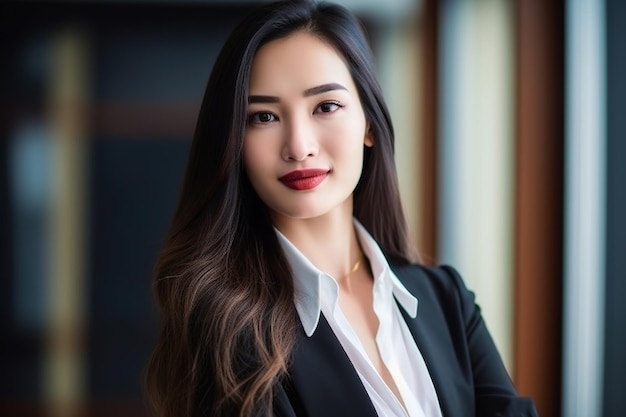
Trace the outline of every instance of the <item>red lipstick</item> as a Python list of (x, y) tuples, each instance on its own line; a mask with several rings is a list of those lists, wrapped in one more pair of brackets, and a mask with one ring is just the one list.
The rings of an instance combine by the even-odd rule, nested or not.
[(311, 190), (318, 186), (329, 174), (329, 169), (303, 169), (301, 170), (295, 170), (290, 172), (279, 178), (282, 183), (289, 188), (299, 191)]

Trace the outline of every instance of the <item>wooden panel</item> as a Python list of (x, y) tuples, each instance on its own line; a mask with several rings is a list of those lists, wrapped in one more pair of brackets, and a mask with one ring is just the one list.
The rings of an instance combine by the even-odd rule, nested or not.
[(438, 12), (439, 0), (424, 0), (420, 23), (420, 35), (422, 42), (422, 54), (420, 58), (422, 65), (422, 79), (419, 84), (423, 90), (417, 93), (423, 102), (419, 107), (422, 112), (421, 149), (418, 165), (421, 172), (419, 176), (420, 181), (418, 202), (420, 209), (418, 246), (423, 262), (427, 264), (436, 264), (438, 257), (437, 249), (438, 199), (437, 189), (438, 157), (437, 149), (438, 137), (438, 112), (439, 104), (438, 97), (439, 93), (438, 84), (438, 25), (439, 17)]
[(516, 5), (517, 45), (516, 93), (517, 97), (516, 124), (516, 227), (515, 271), (516, 277), (514, 379), (521, 394), (534, 397), (540, 415), (559, 416), (561, 409), (561, 379), (563, 223), (564, 65), (564, 6), (562, 1), (546, 2), (542, 0), (519, 0)]

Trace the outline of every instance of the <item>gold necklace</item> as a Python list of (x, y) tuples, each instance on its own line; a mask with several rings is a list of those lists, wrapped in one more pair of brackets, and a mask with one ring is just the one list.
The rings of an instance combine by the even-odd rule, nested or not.
[(355, 272), (359, 269), (361, 261), (363, 257), (363, 253), (361, 253), (361, 254), (355, 263), (351, 270), (346, 276), (348, 276)]

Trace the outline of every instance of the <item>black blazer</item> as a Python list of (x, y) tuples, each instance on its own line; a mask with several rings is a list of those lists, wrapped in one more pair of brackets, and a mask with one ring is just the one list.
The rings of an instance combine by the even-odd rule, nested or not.
[[(391, 268), (410, 292), (419, 299), (417, 317), (412, 319), (401, 310), (430, 372), (444, 417), (536, 417), (537, 413), (532, 400), (518, 396), (483, 321), (479, 308), (474, 302), (474, 294), (468, 291), (456, 271), (449, 267), (428, 268), (413, 265)], [(356, 372), (322, 314), (316, 332), (309, 338), (300, 330), (288, 378), (276, 387), (274, 410), (276, 417), (377, 417), (376, 412)]]

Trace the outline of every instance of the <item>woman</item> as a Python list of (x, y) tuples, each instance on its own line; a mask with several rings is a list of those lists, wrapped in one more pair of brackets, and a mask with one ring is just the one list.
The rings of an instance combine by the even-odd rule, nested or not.
[(158, 416), (459, 416), (534, 416), (532, 401), (518, 398), (472, 297), (451, 268), (427, 268), (413, 264), (399, 197), (393, 155), (393, 130), (374, 72), (369, 48), (355, 18), (339, 6), (290, 1), (264, 5), (242, 22), (229, 38), (215, 63), (204, 97), (177, 212), (156, 269), (155, 288), (162, 315), (161, 334), (148, 370), (148, 392)]

